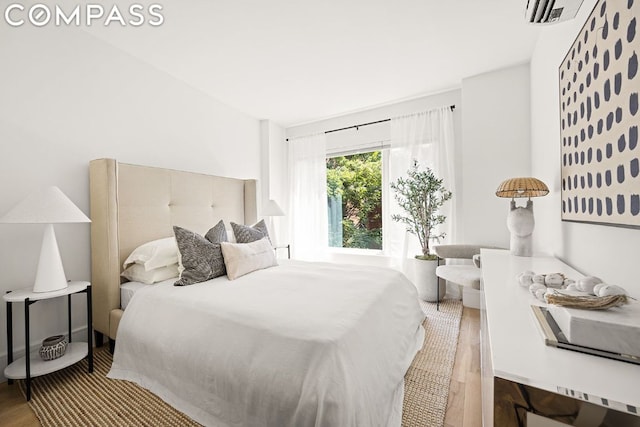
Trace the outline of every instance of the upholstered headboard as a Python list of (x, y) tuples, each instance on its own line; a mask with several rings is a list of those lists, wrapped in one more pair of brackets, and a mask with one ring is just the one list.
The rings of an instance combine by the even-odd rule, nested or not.
[(172, 225), (177, 225), (203, 234), (221, 219), (226, 222), (253, 223), (257, 220), (256, 181), (221, 177), (167, 169), (119, 163), (113, 159), (98, 159), (90, 162), (90, 192), (92, 268), (93, 320), (94, 330), (115, 339), (118, 325), (122, 312), (120, 308), (120, 276), (123, 262), (133, 249), (146, 242), (173, 235)]

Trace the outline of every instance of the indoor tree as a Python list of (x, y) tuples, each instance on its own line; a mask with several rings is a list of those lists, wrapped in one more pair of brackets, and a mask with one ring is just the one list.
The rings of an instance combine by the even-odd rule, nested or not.
[(436, 259), (437, 257), (431, 254), (429, 245), (431, 240), (439, 241), (446, 233), (436, 233), (437, 226), (444, 223), (446, 216), (439, 214), (439, 209), (452, 197), (452, 193), (443, 186), (443, 179), (437, 177), (431, 169), (420, 170), (418, 162), (414, 161), (413, 166), (408, 170), (406, 178), (401, 177), (395, 182), (391, 186), (399, 206), (405, 211), (405, 215), (392, 214), (392, 220), (405, 224), (407, 231), (417, 236), (422, 249), (422, 254), (415, 257), (422, 259)]

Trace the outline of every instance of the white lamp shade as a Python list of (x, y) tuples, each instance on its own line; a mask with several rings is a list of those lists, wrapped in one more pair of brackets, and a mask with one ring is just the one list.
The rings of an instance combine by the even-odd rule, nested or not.
[(32, 194), (21, 202), (0, 218), (0, 223), (19, 223), (23, 224), (40, 223), (50, 224), (57, 223), (82, 223), (91, 222), (89, 218), (57, 187), (51, 186), (42, 191)]
[(270, 199), (266, 205), (263, 212), (265, 216), (284, 216), (285, 214), (284, 212), (277, 203), (276, 201)]
[(54, 223), (86, 223), (92, 221), (57, 187), (53, 186), (29, 196), (0, 218), (0, 223), (9, 223), (32, 224), (42, 223), (47, 224), (44, 232), (33, 292), (49, 292), (67, 288), (67, 282), (53, 226)]

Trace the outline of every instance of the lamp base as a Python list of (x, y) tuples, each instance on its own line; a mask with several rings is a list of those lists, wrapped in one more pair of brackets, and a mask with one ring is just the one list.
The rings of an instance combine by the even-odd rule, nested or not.
[(532, 257), (532, 235), (522, 237), (511, 234), (510, 245), (510, 251), (512, 255), (526, 257)]
[(528, 257), (532, 256), (532, 235), (535, 224), (533, 213), (533, 203), (530, 199), (527, 203), (526, 207), (517, 207), (515, 201), (511, 200), (510, 211), (507, 217), (507, 226), (511, 234), (510, 241), (510, 246), (511, 254), (518, 256)]
[(33, 292), (50, 292), (66, 288), (68, 285), (58, 247), (53, 226), (52, 224), (47, 224), (44, 232), (39, 260)]

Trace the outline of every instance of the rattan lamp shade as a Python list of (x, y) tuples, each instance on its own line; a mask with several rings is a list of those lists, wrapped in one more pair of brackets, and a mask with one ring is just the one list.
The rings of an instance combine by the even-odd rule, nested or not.
[(496, 191), (496, 196), (500, 197), (509, 198), (538, 197), (548, 195), (549, 190), (545, 183), (536, 178), (528, 177), (520, 177), (508, 179), (502, 182)]

